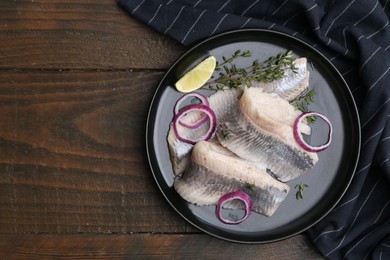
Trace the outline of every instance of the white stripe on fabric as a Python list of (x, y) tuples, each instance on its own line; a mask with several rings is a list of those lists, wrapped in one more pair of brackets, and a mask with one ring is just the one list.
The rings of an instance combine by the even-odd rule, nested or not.
[(275, 11), (268, 16), (267, 16), (262, 19), (265, 19), (271, 17), (277, 13), (289, 0), (285, 0)]
[(367, 58), (367, 59), (362, 65), (359, 71), (361, 72), (362, 69), (373, 56), (382, 48), (379, 47), (370, 55), (371, 56)]
[(357, 68), (355, 65), (354, 67), (353, 67), (345, 72), (341, 74), (344, 76), (351, 72)]
[(333, 230), (325, 231), (320, 234), (314, 239), (312, 240), (314, 241), (318, 240), (321, 236), (331, 233), (341, 232), (340, 231), (345, 227), (342, 227), (336, 230)]
[(358, 194), (353, 198), (336, 207), (331, 211), (335, 211), (340, 208), (344, 206), (349, 204), (351, 202), (355, 200), (359, 197), (360, 193)]
[(344, 28), (343, 31), (344, 45), (345, 48), (347, 48), (346, 34), (345, 33), (346, 29), (347, 29), (350, 27), (348, 26)]
[(382, 128), (382, 129), (373, 135), (365, 141), (362, 145), (363, 146), (369, 142), (370, 140), (379, 134), (383, 132), (384, 128)]
[(382, 243), (380, 244), (386, 247), (389, 247), (390, 249), (390, 245), (386, 244), (387, 243)]
[(389, 1), (390, 0), (387, 0), (383, 8), (383, 10), (385, 10)]
[(336, 55), (329, 59), (330, 62), (331, 60), (331, 62), (336, 59), (341, 55), (339, 54)]
[(356, 221), (361, 211), (372, 194), (378, 184), (382, 178), (382, 175), (381, 175), (376, 182), (372, 188), (364, 201), (358, 211), (355, 217), (350, 225), (348, 230), (347, 231), (344, 235), (339, 244), (333, 249), (323, 256), (325, 256), (326, 257), (333, 253), (336, 250), (342, 245), (345, 239), (349, 233)]
[(383, 207), (383, 208), (376, 219), (373, 223), (374, 224), (376, 224), (378, 220), (379, 220), (385, 209), (389, 204), (390, 203), (390, 199)]
[(381, 168), (385, 163), (389, 161), (389, 159), (384, 160), (382, 163), (381, 163), (379, 167)]
[(310, 11), (316, 7), (317, 6), (319, 5), (316, 4), (314, 5), (305, 11), (305, 13), (309, 12)]
[(344, 260), (348, 254), (355, 249), (357, 245), (358, 245), (370, 235), (373, 231), (371, 231), (368, 233), (358, 241), (356, 243), (354, 240), (354, 244), (344, 255)]
[(369, 164), (361, 169), (357, 172), (356, 172), (355, 176), (356, 176), (361, 173), (372, 165), (371, 164), (370, 162)]
[(223, 4), (217, 12), (219, 12), (229, 3), (230, 3), (231, 0), (229, 0), (224, 4)]
[(170, 0), (166, 5), (170, 5), (173, 1), (174, 0)]
[(162, 6), (162, 4), (160, 4), (157, 10), (151, 19), (149, 20), (148, 25), (152, 24), (151, 23), (155, 18), (159, 11)]
[(349, 5), (337, 16), (334, 18), (330, 25), (325, 33), (325, 35), (326, 37), (329, 32), (332, 26), (334, 25), (335, 21), (339, 19), (348, 9), (356, 0), (352, 0), (354, 1), (351, 1)]
[(332, 41), (331, 38), (329, 38), (327, 43), (326, 46), (328, 46), (331, 42)]
[(271, 29), (277, 24), (273, 23), (272, 25), (267, 28), (270, 29)]
[(388, 72), (390, 70), (390, 66), (377, 80), (372, 84), (374, 85), (370, 85), (372, 86), (367, 90), (369, 91), (384, 77)]
[(182, 6), (181, 10), (179, 12), (171, 24), (165, 31), (164, 33), (166, 34), (171, 28), (175, 23), (185, 7), (186, 6)]
[(379, 143), (381, 143), (382, 142), (390, 139), (390, 136), (382, 139), (381, 139)]
[(195, 3), (194, 7), (193, 5), (194, 8), (203, 0), (200, 0), (196, 3)]
[(361, 128), (364, 128), (371, 119), (379, 112), (381, 108), (387, 104), (390, 100), (390, 98), (382, 104), (375, 112), (366, 122), (366, 123), (363, 124)]
[(376, 35), (377, 34), (382, 30), (388, 26), (389, 22), (389, 20), (387, 20), (386, 24), (379, 29), (375, 32), (367, 37), (367, 39), (369, 39)]
[(139, 7), (146, 1), (144, 0), (130, 13), (133, 14), (134, 14), (137, 9), (139, 9)]
[(321, 26), (317, 26), (314, 30), (313, 28), (313, 32), (321, 28), (319, 27)]
[(386, 47), (385, 50), (386, 52), (390, 47), (390, 45)]
[(361, 89), (361, 85), (359, 85), (359, 86), (355, 88), (350, 92), (354, 93), (360, 89)]
[(207, 10), (203, 10), (202, 12), (198, 17), (194, 23), (190, 28), (187, 33), (184, 37), (182, 41), (180, 42), (183, 44), (190, 33), (194, 27), (206, 11)]
[(246, 13), (247, 12), (257, 3), (260, 1), (258, 0), (257, 0), (247, 8), (241, 15), (242, 16), (244, 16)]
[(246, 21), (240, 28), (242, 28), (246, 26), (248, 22), (253, 18), (249, 17)]
[(364, 20), (375, 10), (379, 3), (379, 0), (378, 0), (372, 10), (368, 13), (362, 18), (353, 24), (354, 27)]
[(282, 25), (284, 26), (293, 19), (302, 13), (302, 11), (298, 12), (285, 21)]
[(209, 36), (213, 35), (217, 30), (223, 21), (228, 15), (228, 13), (226, 13), (221, 19), (217, 25), (214, 29), (210, 34)]

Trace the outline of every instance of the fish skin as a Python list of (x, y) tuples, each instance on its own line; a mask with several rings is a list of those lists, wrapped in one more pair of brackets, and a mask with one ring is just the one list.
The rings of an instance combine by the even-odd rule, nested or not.
[[(186, 171), (181, 177), (177, 177), (174, 182), (174, 187), (181, 197), (191, 203), (198, 205), (212, 205), (217, 204), (219, 198), (227, 193), (239, 190), (243, 191), (251, 197), (253, 205), (252, 210), (258, 213), (271, 217), (286, 197), (290, 189), (289, 186), (274, 179), (263, 169), (257, 167), (251, 163), (238, 157), (218, 144), (205, 141), (201, 141), (194, 146), (190, 163)], [(237, 205), (232, 204), (226, 206), (235, 208)], [(247, 186), (251, 183), (251, 189)]]
[(266, 92), (271, 93), (275, 93), (282, 98), (288, 101), (292, 101), (304, 92), (308, 88), (309, 84), (309, 79), (310, 73), (307, 69), (307, 59), (303, 57), (304, 58), (299, 58), (294, 61), (294, 64), (297, 69), (295, 73), (290, 67), (285, 70), (285, 74), (283, 78), (267, 83), (255, 81), (251, 82), (251, 87), (257, 87), (261, 88)]
[[(176, 175), (183, 173), (188, 164), (190, 159), (190, 155), (193, 145), (178, 140), (173, 129), (172, 123), (171, 122), (167, 138), (173, 172)], [(233, 89), (235, 90), (222, 91), (218, 91), (208, 97), (210, 106), (216, 116), (218, 122), (224, 120), (226, 116), (237, 103), (238, 102), (238, 98), (242, 93), (242, 89)], [(191, 139), (199, 139), (207, 130), (209, 126), (209, 122), (194, 130), (190, 130), (178, 124), (178, 131), (183, 137)], [(185, 123), (193, 123), (199, 120), (202, 115), (200, 112), (192, 112), (182, 118)], [(213, 135), (211, 140), (215, 139)]]
[(278, 121), (268, 116), (261, 106), (255, 107), (258, 96), (256, 92), (260, 93), (262, 91), (250, 88), (245, 90), (239, 102), (230, 114), (227, 120), (220, 122), (216, 135), (219, 141), (222, 145), (236, 154), (240, 157), (249, 161), (261, 163), (271, 170), (275, 177), (281, 181), (286, 182), (297, 177), (311, 169), (318, 161), (318, 157), (316, 153), (311, 153), (306, 151), (297, 143), (293, 134), (293, 129), (289, 124)]

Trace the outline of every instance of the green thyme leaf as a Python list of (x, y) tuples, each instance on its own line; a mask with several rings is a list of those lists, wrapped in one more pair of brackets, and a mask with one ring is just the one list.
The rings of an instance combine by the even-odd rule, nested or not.
[(303, 199), (303, 190), (308, 187), (310, 186), (306, 184), (305, 184), (301, 182), (301, 183), (296, 185), (294, 188), (297, 189), (296, 194), (296, 198), (297, 200), (302, 199)]
[(230, 131), (226, 129), (222, 129), (221, 132), (222, 135), (225, 140), (228, 140), (229, 138)]
[(255, 187), (255, 184), (247, 183), (246, 184), (246, 188), (251, 191), (254, 191)]

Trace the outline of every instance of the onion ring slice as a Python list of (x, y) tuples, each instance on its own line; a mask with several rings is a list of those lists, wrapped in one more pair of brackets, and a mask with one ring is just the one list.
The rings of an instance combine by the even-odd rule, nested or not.
[[(329, 119), (325, 116), (319, 113), (315, 112), (306, 112), (297, 117), (294, 123), (293, 128), (293, 133), (296, 140), (301, 147), (305, 150), (311, 152), (319, 152), (324, 150), (330, 146), (332, 139), (333, 128), (331, 123)], [(316, 116), (321, 118), (327, 123), (329, 127), (328, 140), (325, 144), (318, 146), (312, 146), (306, 143), (301, 132), (299, 128), (299, 125), (302, 120), (309, 116)]]
[[(242, 222), (248, 218), (251, 212), (252, 208), (252, 200), (249, 195), (241, 191), (238, 191), (234, 192), (228, 193), (222, 196), (218, 201), (216, 211), (216, 215), (218, 219), (222, 222), (226, 224), (238, 224)], [(245, 205), (245, 213), (244, 217), (236, 221), (231, 220), (223, 218), (221, 214), (223, 205), (226, 203), (236, 199), (243, 201)]]
[[(178, 100), (177, 101), (174, 107), (174, 115), (176, 116), (179, 112), (180, 106), (187, 98), (192, 96), (193, 97), (198, 98), (202, 103), (204, 105), (209, 107), (210, 105), (207, 97), (199, 93), (195, 92), (191, 92), (183, 96)], [(208, 118), (207, 116), (203, 116), (202, 118), (195, 122), (191, 124), (184, 123), (181, 119), (179, 122), (179, 124), (187, 128), (191, 129), (195, 129), (197, 128), (206, 122), (207, 122)]]
[[(194, 105), (189, 105), (180, 110), (175, 116), (173, 120), (173, 129), (176, 136), (180, 141), (188, 143), (193, 145), (202, 140), (206, 140), (205, 141), (209, 140), (212, 136), (216, 128), (216, 116), (212, 109), (209, 107), (204, 105), (198, 104)], [(197, 111), (202, 112), (210, 119), (210, 124), (209, 128), (202, 139), (198, 140), (193, 140), (185, 138), (180, 135), (178, 131), (178, 125), (182, 117), (188, 113), (193, 111)]]

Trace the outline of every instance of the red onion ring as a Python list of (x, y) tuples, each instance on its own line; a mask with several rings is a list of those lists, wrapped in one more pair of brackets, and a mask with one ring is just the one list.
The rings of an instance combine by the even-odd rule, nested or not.
[[(183, 102), (185, 100), (189, 97), (192, 96), (198, 98), (202, 103), (204, 105), (210, 107), (209, 102), (207, 97), (199, 93), (195, 92), (191, 92), (181, 97), (176, 103), (174, 107), (174, 115), (176, 115), (179, 111), (180, 106)], [(182, 122), (180, 119), (179, 124), (183, 126), (191, 129), (195, 129), (197, 128), (206, 122), (207, 122), (208, 118), (207, 116), (204, 116), (196, 122), (192, 124), (189, 124)]]
[(180, 110), (175, 116), (173, 120), (173, 129), (175, 134), (180, 141), (195, 145), (196, 143), (201, 140), (192, 140), (185, 138), (181, 136), (180, 135), (177, 128), (179, 123), (181, 119), (186, 113), (194, 111), (199, 111), (205, 113), (206, 117), (210, 118), (210, 125), (208, 130), (204, 136), (202, 140), (209, 140), (212, 136), (216, 128), (216, 116), (212, 109), (210, 107), (203, 105), (197, 104), (193, 104), (195, 105), (189, 105)]
[[(315, 112), (306, 112), (308, 113), (303, 113), (299, 116), (296, 119), (293, 126), (293, 130), (294, 136), (299, 145), (305, 150), (311, 152), (319, 152), (325, 150), (331, 144), (332, 138), (333, 128), (331, 123), (329, 119), (325, 116), (319, 113)], [(309, 116), (317, 116), (321, 118), (328, 124), (329, 128), (328, 140), (325, 144), (318, 146), (312, 146), (306, 143), (304, 139), (302, 134), (299, 129), (299, 125), (302, 120)]]
[[(228, 193), (222, 196), (218, 201), (216, 211), (216, 215), (218, 219), (222, 222), (226, 224), (238, 224), (242, 222), (248, 218), (251, 212), (252, 208), (252, 201), (249, 195), (241, 191), (238, 191), (234, 192)], [(245, 205), (245, 213), (244, 217), (239, 220), (235, 221), (224, 219), (221, 214), (222, 208), (224, 204), (235, 199), (237, 199), (243, 201)]]

